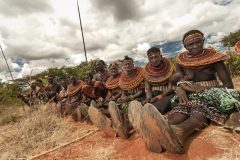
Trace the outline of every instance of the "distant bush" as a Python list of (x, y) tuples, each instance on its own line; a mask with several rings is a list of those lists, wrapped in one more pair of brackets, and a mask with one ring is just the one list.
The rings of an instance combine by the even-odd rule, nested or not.
[(229, 35), (225, 36), (221, 39), (221, 43), (222, 43), (224, 47), (233, 47), (238, 40), (240, 40), (240, 29), (234, 32), (230, 32)]
[(228, 48), (228, 51), (226, 51), (230, 56), (231, 58), (225, 62), (229, 69), (233, 77), (234, 76), (239, 76), (240, 74), (240, 55), (235, 54), (234, 52), (230, 51), (231, 47), (234, 47), (236, 42), (239, 40), (240, 40), (240, 29), (238, 29), (238, 30), (234, 32), (230, 32), (229, 35), (225, 36), (221, 39), (221, 42), (223, 46)]
[(225, 62), (229, 69), (232, 76), (239, 76), (240, 74), (240, 55), (235, 54), (234, 52), (228, 51), (226, 52), (230, 55), (230, 59)]
[(0, 82), (0, 105), (9, 106), (13, 105), (16, 106), (20, 106), (24, 104), (17, 98), (17, 95), (21, 93), (22, 90), (17, 85), (11, 84), (1, 84)]
[(176, 65), (176, 57), (169, 57), (168, 59), (172, 64)]
[(17, 121), (17, 117), (14, 115), (5, 115), (1, 118), (0, 125), (3, 125), (16, 122)]
[(83, 62), (77, 66), (71, 67), (64, 67), (66, 66), (59, 68), (50, 68), (43, 72), (35, 76), (35, 77), (43, 79), (47, 79), (45, 78), (49, 75), (53, 75), (58, 81), (61, 80), (69, 80), (70, 75), (75, 74), (77, 74), (78, 78), (83, 80), (86, 73), (90, 73), (94, 74), (96, 73), (95, 66), (96, 60), (92, 60), (88, 62)]

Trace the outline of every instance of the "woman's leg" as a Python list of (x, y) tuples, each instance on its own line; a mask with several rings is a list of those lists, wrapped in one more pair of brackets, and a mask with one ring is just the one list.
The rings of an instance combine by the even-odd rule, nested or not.
[(176, 125), (181, 123), (185, 121), (185, 120), (189, 118), (190, 117), (186, 114), (181, 113), (177, 112), (173, 113), (172, 113), (168, 115), (167, 116), (168, 122), (172, 125)]
[(183, 142), (183, 141), (188, 139), (189, 136), (196, 131), (199, 131), (203, 129), (208, 126), (208, 119), (203, 115), (199, 113), (194, 113), (194, 114), (183, 122), (177, 125), (172, 125), (172, 126), (176, 133), (179, 139)]
[(163, 99), (156, 101), (158, 102), (153, 103), (153, 104), (158, 110), (161, 114), (164, 114), (172, 109), (171, 104), (171, 100), (173, 97), (173, 95), (169, 95), (162, 98)]

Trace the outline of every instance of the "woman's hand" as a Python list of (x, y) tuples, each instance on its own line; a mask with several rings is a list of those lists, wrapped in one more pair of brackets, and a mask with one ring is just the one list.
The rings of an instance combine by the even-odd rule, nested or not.
[(122, 103), (125, 102), (129, 102), (131, 99), (131, 97), (129, 96), (122, 96), (120, 99), (121, 104)]
[(195, 92), (198, 93), (203, 91), (207, 88), (199, 85), (197, 87), (196, 85)]
[(153, 97), (150, 101), (150, 103), (154, 103), (157, 102), (158, 98), (157, 100), (157, 97)]
[(181, 87), (177, 87), (175, 91), (176, 91), (176, 93), (179, 98), (180, 103), (187, 103), (188, 102), (188, 98), (186, 93)]

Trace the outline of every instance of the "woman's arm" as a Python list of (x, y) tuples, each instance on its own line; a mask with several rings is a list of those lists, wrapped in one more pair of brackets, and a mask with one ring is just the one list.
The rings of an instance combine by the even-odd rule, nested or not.
[(150, 101), (152, 98), (152, 92), (150, 84), (146, 81), (145, 82), (145, 88), (146, 98), (146, 102), (150, 102)]
[(223, 61), (219, 61), (221, 62), (218, 62), (214, 64), (214, 68), (216, 69), (217, 74), (223, 85), (219, 86), (220, 87), (234, 88), (231, 76), (226, 66)]

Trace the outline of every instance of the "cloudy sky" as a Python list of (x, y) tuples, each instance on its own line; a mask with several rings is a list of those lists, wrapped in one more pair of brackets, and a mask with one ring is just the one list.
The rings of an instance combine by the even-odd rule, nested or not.
[[(129, 55), (139, 61), (146, 61), (146, 50), (153, 46), (159, 46), (166, 55), (171, 56), (175, 55), (183, 49), (181, 42), (182, 35), (190, 29), (198, 29), (205, 33), (207, 45), (211, 45), (219, 49), (223, 49), (219, 41), (223, 36), (240, 29), (240, 0), (153, 0), (79, 0), (86, 45), (88, 59), (100, 58), (107, 61), (111, 61), (115, 59), (121, 59), (125, 55)], [(38, 73), (50, 67), (74, 66), (85, 60), (79, 23), (76, 0), (0, 0), (0, 43), (4, 51), (15, 79), (29, 74), (32, 69), (34, 74)], [(0, 78), (3, 82), (10, 78), (9, 73), (2, 55), (0, 55)]]

